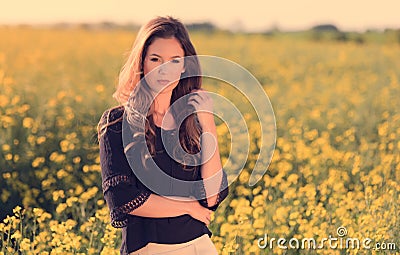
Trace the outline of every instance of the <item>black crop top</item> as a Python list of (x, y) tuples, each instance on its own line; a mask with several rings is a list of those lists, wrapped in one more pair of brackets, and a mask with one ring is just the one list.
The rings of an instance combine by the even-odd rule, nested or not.
[[(114, 122), (124, 114), (124, 107), (120, 106), (108, 110), (104, 112), (100, 120), (100, 125), (107, 123), (116, 122), (109, 125), (99, 138), (100, 156), (102, 175), (102, 186), (103, 194), (110, 212), (111, 224), (113, 227), (122, 228), (122, 242), (119, 254), (126, 255), (143, 247), (150, 242), (157, 243), (172, 244), (186, 242), (194, 239), (204, 234), (208, 234), (211, 238), (212, 233), (204, 223), (194, 218), (187, 214), (175, 217), (155, 218), (136, 216), (128, 213), (145, 203), (152, 191), (145, 186), (135, 175), (130, 166), (124, 151), (122, 136), (122, 121)], [(196, 174), (190, 173), (192, 177), (188, 177), (188, 171), (183, 170), (180, 164), (168, 156), (166, 156), (166, 152), (162, 150), (160, 136), (161, 128), (156, 126), (156, 154), (153, 159), (163, 171), (169, 174), (173, 173), (174, 177), (186, 180), (191, 178), (194, 180), (202, 180), (200, 170)], [(221, 202), (227, 197), (228, 193), (227, 177), (224, 170), (220, 191), (217, 196), (217, 203), (211, 207), (207, 206), (207, 201), (204, 197), (205, 192), (204, 185), (193, 185), (192, 189), (187, 189), (187, 196), (192, 196), (200, 199), (197, 199), (201, 205), (211, 210), (215, 211)]]

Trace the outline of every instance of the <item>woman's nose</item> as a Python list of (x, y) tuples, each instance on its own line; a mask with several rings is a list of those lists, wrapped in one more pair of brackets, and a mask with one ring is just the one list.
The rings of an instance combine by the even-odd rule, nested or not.
[(165, 74), (166, 72), (166, 65), (168, 65), (164, 62), (162, 62), (160, 66), (158, 68), (158, 72), (161, 74)]

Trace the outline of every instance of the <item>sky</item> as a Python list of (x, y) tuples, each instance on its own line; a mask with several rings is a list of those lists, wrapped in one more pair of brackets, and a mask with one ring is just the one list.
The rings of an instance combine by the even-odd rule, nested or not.
[(47, 24), (63, 22), (79, 23), (84, 22), (96, 22), (109, 21), (117, 23), (134, 23), (141, 25), (156, 16), (172, 15), (185, 23), (200, 22), (206, 21), (211, 22), (221, 28), (256, 32), (276, 28), (283, 30), (296, 30), (307, 29), (318, 24), (335, 24), (340, 30), (363, 31), (370, 29), (400, 28), (400, 0), (394, 0), (336, 0), (332, 1), (314, 0), (282, 0), (278, 1), (262, 0), (230, 1), (222, 0), (201, 0), (195, 1), (183, 0), (147, 0), (143, 1), (129, 0), (0, 0), (0, 24)]

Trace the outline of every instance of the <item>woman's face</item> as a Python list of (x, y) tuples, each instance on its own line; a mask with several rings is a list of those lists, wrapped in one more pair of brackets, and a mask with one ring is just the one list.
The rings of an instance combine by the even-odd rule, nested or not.
[(144, 59), (143, 70), (147, 84), (148, 84), (153, 92), (160, 93), (171, 93), (178, 83), (181, 75), (184, 71), (184, 51), (179, 41), (175, 37), (167, 38), (158, 38), (160, 37), (154, 39), (152, 43), (148, 47), (146, 55)]

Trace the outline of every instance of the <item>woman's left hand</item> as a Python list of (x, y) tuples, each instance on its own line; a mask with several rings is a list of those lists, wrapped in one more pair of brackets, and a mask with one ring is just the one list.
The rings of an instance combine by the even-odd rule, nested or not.
[(215, 125), (214, 121), (213, 108), (213, 103), (212, 99), (206, 91), (202, 89), (194, 89), (196, 90), (192, 90), (190, 96), (189, 94), (188, 104), (194, 106), (198, 119), (200, 124), (203, 129), (209, 126), (210, 125)]

